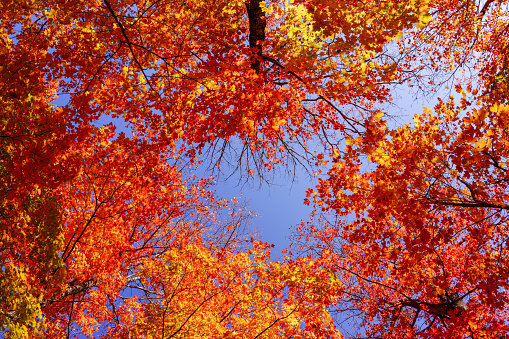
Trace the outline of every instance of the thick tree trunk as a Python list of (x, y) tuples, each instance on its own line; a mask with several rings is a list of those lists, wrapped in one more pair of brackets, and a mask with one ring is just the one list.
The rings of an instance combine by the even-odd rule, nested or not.
[(265, 33), (266, 23), (263, 12), (260, 6), (260, 0), (250, 0), (246, 5), (249, 21), (249, 44), (251, 48), (256, 48), (256, 55), (258, 56), (253, 57), (251, 67), (253, 69), (258, 73), (260, 71), (262, 51), (262, 45), (265, 38)]

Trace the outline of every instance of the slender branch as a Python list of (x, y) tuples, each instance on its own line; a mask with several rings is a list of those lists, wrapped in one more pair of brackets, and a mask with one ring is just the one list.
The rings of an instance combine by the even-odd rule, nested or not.
[(145, 78), (148, 85), (153, 89), (149, 78), (145, 72), (145, 69), (141, 64), (137, 58), (135, 53), (134, 52), (133, 46), (127, 34), (126, 30), (123, 25), (120, 21), (116, 13), (113, 9), (111, 4), (108, 0), (104, 0), (104, 2), (109, 12), (110, 12), (119, 28), (120, 28), (122, 34), (126, 41), (124, 42), (127, 44), (132, 56), (134, 61), (137, 65)]
[[(352, 124), (352, 119), (347, 116), (337, 107), (328, 99), (322, 95), (320, 95), (315, 99), (305, 99), (302, 101), (316, 101), (320, 100), (324, 101), (336, 111), (352, 129), (356, 133), (359, 135), (363, 134)], [(269, 61), (284, 70), (285, 70), (285, 66), (275, 59), (269, 56), (261, 55), (264, 60)], [(291, 75), (297, 79), (302, 83), (307, 86), (306, 81), (299, 75), (292, 71), (287, 71), (287, 73)]]
[(481, 20), (491, 5), (494, 1), (495, 0), (488, 0), (484, 5), (479, 14), (479, 18), (481, 18)]
[(67, 328), (67, 339), (71, 338), (70, 337), (71, 324), (72, 320), (72, 316), (74, 308), (75, 298), (75, 294), (74, 294), (72, 299), (71, 308), (68, 321)]

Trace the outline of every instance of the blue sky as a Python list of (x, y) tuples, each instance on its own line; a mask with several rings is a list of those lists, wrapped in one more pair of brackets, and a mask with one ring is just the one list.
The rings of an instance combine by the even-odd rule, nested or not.
[(238, 184), (237, 178), (230, 178), (226, 180), (220, 178), (215, 187), (218, 196), (226, 199), (239, 198), (248, 201), (251, 209), (258, 215), (254, 221), (254, 227), (262, 240), (275, 245), (273, 252), (274, 260), (290, 244), (288, 237), (290, 236), (292, 227), (309, 218), (312, 208), (303, 204), (307, 189), (314, 186), (313, 180), (306, 173), (300, 173), (296, 179), (283, 175), (274, 177), (271, 187), (265, 184), (260, 187), (256, 182), (250, 182), (243, 184)]

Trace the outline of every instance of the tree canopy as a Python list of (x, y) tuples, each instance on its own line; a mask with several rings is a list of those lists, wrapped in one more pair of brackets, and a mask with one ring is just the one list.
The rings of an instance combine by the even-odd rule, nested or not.
[[(508, 335), (509, 225), (508, 125), (509, 121), (507, 48), (509, 33), (507, 2), (492, 0), (378, 0), (356, 1), (318, 0), (269, 1), (131, 0), (5, 0), (0, 3), (0, 104), (0, 328), (8, 338), (114, 337), (119, 338), (335, 338), (354, 336), (373, 338), (503, 338)], [(220, 172), (228, 168), (247, 180), (271, 180), (265, 175), (275, 170), (319, 172), (318, 185), (309, 189), (304, 203), (314, 207), (312, 215), (294, 228), (293, 243), (280, 260), (270, 259), (271, 245), (259, 241), (247, 226), (254, 213), (240, 202), (220, 198), (213, 190), (214, 177), (195, 170), (203, 162)], [(409, 119), (396, 119), (391, 107), (399, 86), (409, 86), (416, 98), (437, 98), (437, 102), (419, 112), (403, 111)], [(346, 318), (356, 322), (342, 328)]]

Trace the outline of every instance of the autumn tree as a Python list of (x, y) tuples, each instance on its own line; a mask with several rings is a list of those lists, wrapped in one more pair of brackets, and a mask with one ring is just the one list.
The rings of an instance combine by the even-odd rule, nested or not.
[(336, 311), (350, 309), (358, 317), (363, 335), (372, 338), (501, 338), (507, 336), (507, 204), (506, 200), (507, 122), (506, 74), (507, 18), (505, 5), (500, 2), (438, 1), (429, 5), (433, 18), (424, 29), (407, 31), (398, 43), (402, 57), (398, 67), (408, 67), (410, 80), (423, 91), (451, 87), (453, 92), (403, 126), (394, 126), (382, 112), (365, 121), (366, 134), (346, 136), (344, 149), (331, 150), (332, 166), (316, 188), (308, 192), (308, 201), (316, 205), (316, 222), (304, 224), (297, 230), (303, 249), (313, 249), (324, 268), (332, 269), (345, 284), (345, 293), (335, 307)]

